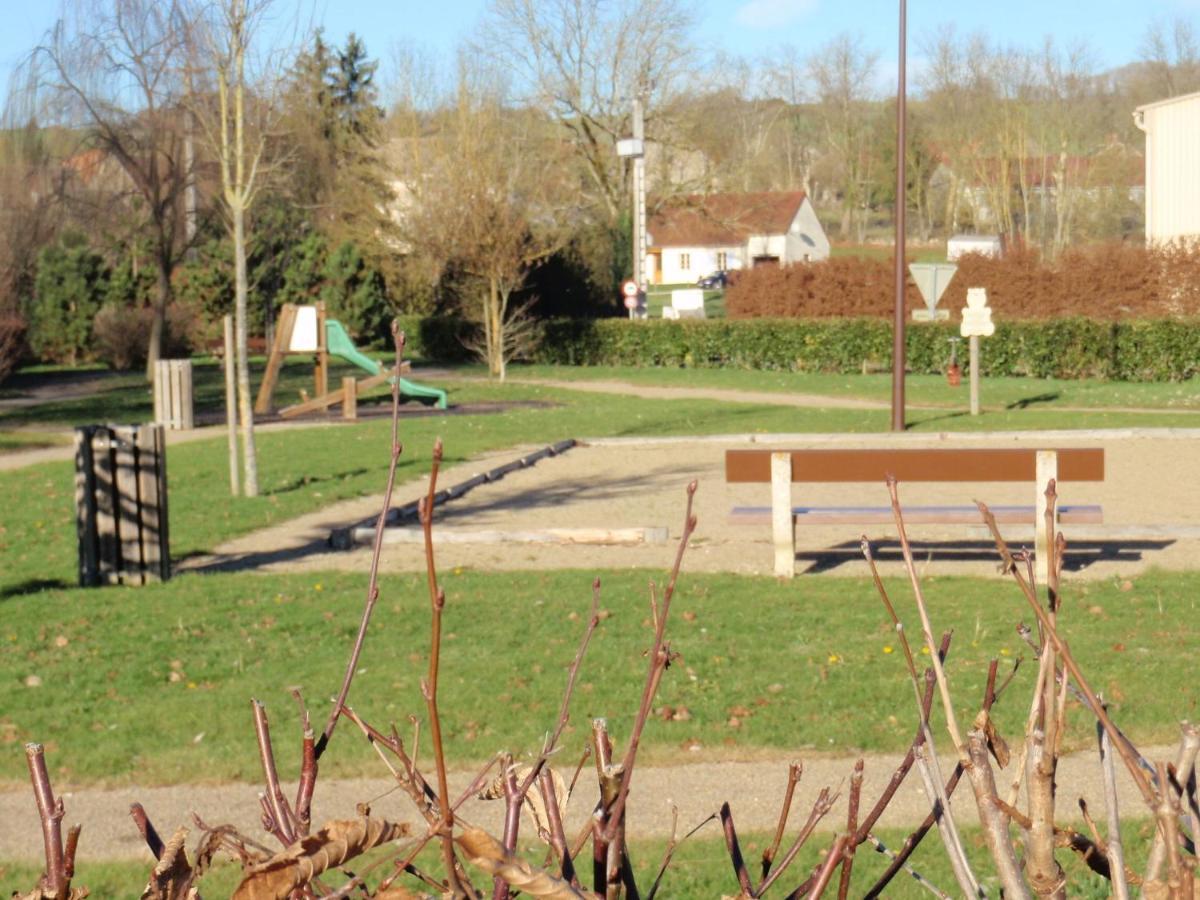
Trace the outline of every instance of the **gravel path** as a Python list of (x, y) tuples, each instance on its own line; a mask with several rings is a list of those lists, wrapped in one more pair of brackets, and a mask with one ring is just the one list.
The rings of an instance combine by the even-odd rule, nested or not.
[[(673, 806), (679, 809), (679, 829), (686, 831), (729, 801), (740, 834), (774, 829), (787, 780), (788, 759), (771, 761), (690, 763), (683, 758), (676, 766), (636, 768), (629, 804), (629, 834), (635, 838), (670, 836)], [(67, 822), (84, 824), (79, 853), (89, 859), (150, 859), (129, 817), (129, 804), (140, 802), (164, 836), (181, 824), (190, 825), (193, 810), (210, 824), (233, 823), (250, 835), (260, 835), (258, 785), (228, 784), (212, 786), (178, 785), (173, 787), (63, 790)], [(354, 817), (356, 803), (369, 802), (373, 813), (394, 820), (417, 822), (410, 801), (387, 779), (320, 780), (314, 797), (314, 821)], [(844, 828), (847, 784), (855, 758), (803, 758), (804, 774), (797, 789), (792, 814), (792, 833), (805, 816), (823, 787), (839, 794), (837, 805), (820, 827), (827, 831)], [(0, 858), (40, 859), (42, 846), (31, 789), (0, 792)], [(1064, 756), (1057, 773), (1059, 804), (1065, 818), (1073, 821), (1077, 797), (1085, 797), (1094, 815), (1102, 816), (1104, 801), (1100, 767), (1095, 752)], [(881, 819), (880, 827), (912, 827), (927, 815), (929, 808), (915, 770), (904, 782)], [(902, 758), (898, 754), (866, 756), (863, 796), (865, 809), (874, 803)], [(598, 800), (595, 779), (584, 774), (568, 807), (567, 831), (576, 833)], [(503, 803), (471, 799), (460, 809), (463, 819), (502, 832)], [(1126, 772), (1118, 765), (1119, 802), (1122, 809), (1140, 817), (1146, 816), (1140, 798)], [(965, 784), (951, 804), (960, 822), (973, 824), (978, 820), (969, 788)], [(460, 796), (474, 775), (459, 771), (450, 777), (452, 795)], [(1173, 747), (1147, 748), (1149, 760), (1174, 759)], [(708, 836), (719, 835), (719, 826), (708, 825)], [(1000, 772), (996, 780), (1004, 789), (1008, 779)], [(284, 793), (293, 797), (296, 786), (287, 785)]]

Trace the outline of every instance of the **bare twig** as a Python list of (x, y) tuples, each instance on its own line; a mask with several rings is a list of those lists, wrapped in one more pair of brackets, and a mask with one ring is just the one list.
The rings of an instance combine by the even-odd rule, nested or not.
[(762, 862), (761, 878), (765, 878), (769, 873), (776, 854), (781, 843), (794, 798), (795, 788), (802, 774), (803, 768), (802, 763), (798, 761), (790, 764), (787, 782), (775, 833), (771, 843), (763, 853)]
[(697, 523), (692, 511), (697, 482), (692, 480), (687, 487), (687, 500), (684, 524), (668, 582), (664, 589), (652, 648), (650, 654), (649, 669), (643, 691), (640, 705), (622, 764), (621, 788), (611, 811), (611, 816), (607, 826), (607, 833), (615, 830), (624, 819), (624, 808), (632, 780), (633, 770), (642, 732), (650, 712), (660, 679), (671, 659), (664, 637), (670, 606), (675, 590), (684, 553)]
[(164, 844), (160, 836), (149, 819), (142, 805), (136, 802), (130, 805), (130, 815), (143, 839), (155, 859), (161, 859)]
[(1130, 750), (1109, 717), (1105, 709), (1076, 662), (1066, 642), (1057, 632), (1045, 611), (1041, 606), (1031, 585), (1020, 573), (1006, 544), (1000, 534), (994, 517), (986, 505), (977, 501), (977, 505), (991, 533), (1007, 569), (1013, 576), (1049, 640), (1053, 641), (1056, 651), (1062, 659), (1064, 666), (1079, 688), (1085, 702), (1108, 733), (1148, 808), (1152, 812), (1157, 809), (1158, 801), (1156, 793), (1141, 768), (1136, 754)]
[(725, 802), (721, 807), (719, 813), (726, 846), (742, 896), (752, 896), (752, 887), (749, 875), (737, 836), (729, 803)]
[(860, 757), (855, 764), (850, 780), (847, 819), (847, 837), (851, 838), (845, 843), (845, 857), (841, 870), (838, 889), (838, 900), (847, 900), (857, 841), (853, 839), (857, 832), (859, 807), (863, 780), (864, 760)]
[(789, 867), (820, 821), (832, 808), (837, 795), (831, 795), (828, 788), (822, 788), (805, 824), (778, 866), (766, 876), (754, 891), (753, 896), (760, 897), (768, 890)]
[(392, 332), (395, 351), (394, 376), (392, 382), (392, 440), (390, 462), (382, 507), (376, 524), (367, 595), (354, 644), (343, 677), (342, 683), (321, 736), (314, 746), (314, 760), (319, 760), (325, 751), (339, 718), (341, 708), (346, 702), (353, 679), (357, 670), (371, 615), (378, 598), (378, 573), (383, 541), (384, 530), (394, 488), (397, 465), (403, 449), (399, 439), (400, 378), (405, 340), (405, 333), (399, 329), (397, 321), (392, 322)]
[(676, 840), (678, 812), (678, 808), (672, 808), (672, 835), (664, 854), (664, 858), (645, 900), (654, 900), (663, 878), (673, 859), (675, 852), (680, 845), (709, 823), (719, 818), (716, 813), (711, 814), (691, 829), (682, 839)]
[(62, 837), (61, 826), (65, 813), (61, 798), (54, 797), (45, 761), (43, 744), (32, 742), (25, 745), (27, 761), (42, 829), (46, 869), (44, 875), (45, 886), (54, 898), (64, 896), (69, 886), (64, 867), (65, 858)]
[(284, 845), (290, 845), (296, 838), (295, 818), (281, 790), (265, 708), (258, 700), (252, 700), (255, 730), (266, 787), (265, 796), (271, 817), (282, 836)]
[[(873, 834), (869, 834), (866, 839), (871, 843), (875, 850), (891, 860), (896, 869), (902, 868), (911, 878), (928, 891), (942, 900), (952, 900), (949, 896), (934, 885), (916, 870), (908, 866), (898, 854), (888, 848)], [(866, 896), (875, 896), (875, 894), (869, 894)]]

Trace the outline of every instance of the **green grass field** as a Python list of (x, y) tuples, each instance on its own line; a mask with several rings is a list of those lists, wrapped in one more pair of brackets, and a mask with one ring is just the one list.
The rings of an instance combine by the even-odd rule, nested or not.
[[(297, 685), (316, 708), (335, 691), (354, 637), (366, 585), (365, 573), (310, 575), (186, 575), (146, 588), (57, 589), (8, 597), (0, 633), (0, 720), (0, 781), (24, 778), (23, 741), (44, 741), (55, 776), (79, 782), (175, 782), (255, 779), (258, 769), (249, 709), (251, 696), (269, 703), (284, 735), (296, 711), (286, 690)], [(690, 711), (686, 720), (655, 721), (645, 734), (645, 760), (677, 759), (680, 745), (699, 741), (705, 759), (904, 750), (915, 728), (900, 646), (871, 584), (860, 578), (822, 578), (787, 584), (772, 579), (686, 573), (686, 559), (670, 635), (682, 659), (666, 675), (656, 703)], [(441, 704), (449, 754), (459, 765), (485, 759), (498, 750), (530, 751), (551, 726), (589, 604), (591, 577), (600, 574), (606, 611), (580, 676), (567, 743), (580, 743), (591, 718), (605, 716), (617, 737), (628, 733), (639, 695), (648, 640), (648, 581), (663, 574), (645, 571), (496, 573), (454, 569), (442, 574), (447, 597)], [(1140, 742), (1173, 742), (1179, 719), (1197, 716), (1195, 691), (1161, 689), (1188, 668), (1199, 636), (1200, 575), (1156, 573), (1139, 577), (1129, 591), (1110, 581), (1069, 586), (1065, 630), (1080, 664), (1112, 703), (1115, 719)], [(424, 714), (419, 692), (428, 654), (428, 597), (422, 576), (387, 575), (350, 703), (378, 725)], [(1014, 628), (1032, 617), (1014, 586), (990, 580), (929, 578), (926, 585), (935, 627), (956, 631), (949, 667), (962, 720), (970, 721), (981, 697), (988, 660), (1029, 657)], [(321, 765), (326, 775), (382, 774), (372, 751), (348, 728)], [(1020, 734), (1036, 667), (1025, 665), (995, 715), (1000, 729), (1009, 736)], [(1089, 715), (1075, 708), (1067, 746), (1089, 745), (1094, 739)], [(905, 584), (891, 581), (889, 589), (915, 633), (916, 620)]]
[[(805, 394), (874, 400), (884, 404), (890, 402), (891, 374), (844, 375), (717, 369), (597, 366), (584, 367), (515, 365), (510, 368), (511, 377), (565, 380), (620, 380), (639, 385)], [(981, 387), (982, 403), (987, 410), (1022, 410), (1071, 408), (1104, 409), (1136, 409), (1151, 412), (1200, 411), (1200, 380), (1180, 383), (1141, 383), (1004, 377), (985, 379)], [(909, 375), (906, 379), (906, 399), (912, 407), (928, 406), (948, 409), (968, 405), (968, 386), (951, 387), (943, 376)]]

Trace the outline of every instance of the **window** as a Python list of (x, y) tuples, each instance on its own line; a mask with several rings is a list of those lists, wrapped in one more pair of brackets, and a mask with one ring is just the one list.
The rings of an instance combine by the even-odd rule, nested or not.
[(690, 253), (680, 253), (679, 258), (679, 266), (680, 270), (685, 272), (690, 270)]
[(727, 252), (721, 251), (716, 253), (716, 268), (719, 270), (727, 270)]

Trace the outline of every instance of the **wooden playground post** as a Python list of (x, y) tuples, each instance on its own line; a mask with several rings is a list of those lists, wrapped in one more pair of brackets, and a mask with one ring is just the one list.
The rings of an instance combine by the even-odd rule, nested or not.
[(353, 420), (357, 419), (357, 393), (358, 389), (357, 378), (350, 376), (345, 376), (342, 380), (342, 391), (343, 395), (342, 406), (342, 415), (344, 419)]
[[(317, 350), (314, 373), (315, 383), (315, 390), (314, 397), (320, 398), (325, 396), (329, 393), (328, 384), (328, 377), (329, 365), (325, 325), (326, 321), (326, 312), (324, 302), (316, 302), (317, 326)], [(327, 407), (320, 412), (327, 412)]]
[(284, 358), (287, 354), (296, 318), (296, 306), (286, 303), (281, 309), (280, 315), (266, 367), (254, 407), (254, 413), (261, 415), (271, 412), (272, 396)]

